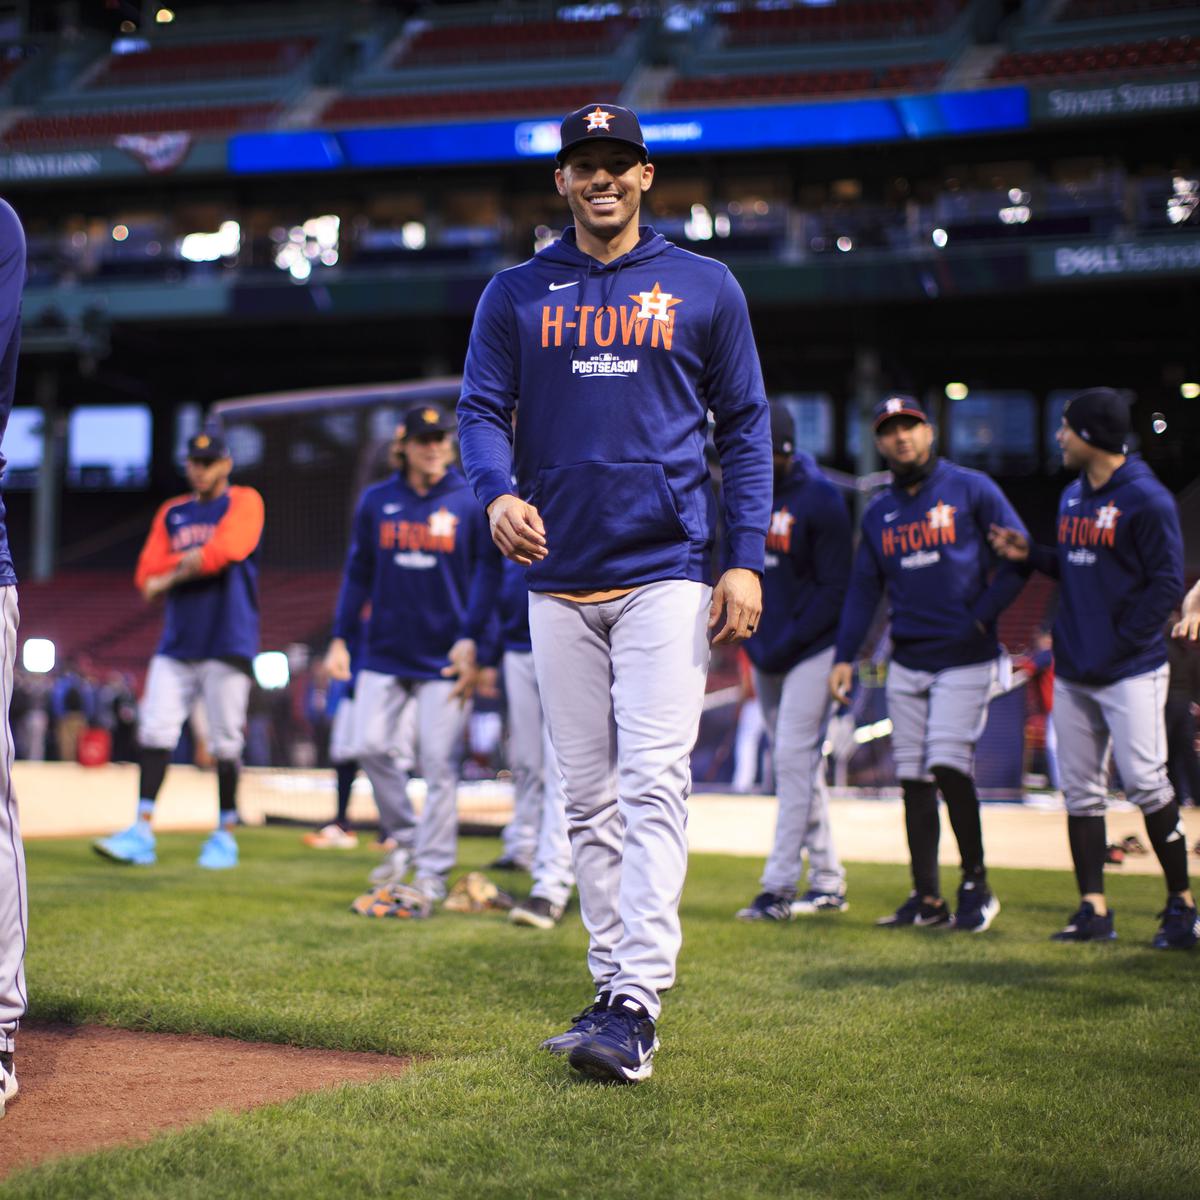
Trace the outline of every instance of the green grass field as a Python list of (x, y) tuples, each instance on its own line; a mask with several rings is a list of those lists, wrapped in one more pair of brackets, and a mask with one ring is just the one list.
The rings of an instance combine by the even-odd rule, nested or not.
[[(549, 934), (513, 927), (497, 917), (440, 914), (427, 923), (368, 921), (346, 911), (375, 858), (367, 851), (314, 854), (291, 831), (249, 830), (242, 833), (243, 867), (214, 876), (193, 867), (200, 836), (163, 836), (156, 869), (121, 869), (98, 860), (80, 840), (28, 845), (32, 922), (28, 972), (33, 1017), (422, 1056), (405, 1078), (337, 1089), (237, 1116), (225, 1114), (142, 1147), (65, 1160), (9, 1177), (0, 1197), (488, 1197), (749, 1197), (1195, 1197), (1200, 1191), (1195, 1112), (1200, 955), (1150, 951), (1162, 886), (1150, 877), (1111, 879), (1120, 942), (1109, 946), (1059, 946), (1046, 939), (1074, 907), (1067, 873), (996, 871), (992, 881), (1005, 909), (985, 936), (871, 927), (907, 893), (902, 867), (852, 865), (848, 914), (775, 926), (743, 926), (731, 916), (756, 891), (757, 860), (694, 857), (684, 898), (684, 945), (678, 985), (667, 998), (653, 1080), (632, 1089), (587, 1084), (536, 1046), (590, 999), (577, 915)], [(488, 862), (498, 843), (464, 840), (462, 866)]]

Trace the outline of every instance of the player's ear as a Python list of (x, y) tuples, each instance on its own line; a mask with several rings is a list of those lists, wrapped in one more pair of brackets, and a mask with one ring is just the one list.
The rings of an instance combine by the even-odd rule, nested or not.
[(641, 182), (641, 189), (643, 193), (648, 192), (652, 185), (655, 169), (652, 163), (648, 162), (642, 165)]
[(555, 183), (558, 194), (565, 197), (567, 193), (565, 177), (561, 168), (556, 168), (554, 175)]

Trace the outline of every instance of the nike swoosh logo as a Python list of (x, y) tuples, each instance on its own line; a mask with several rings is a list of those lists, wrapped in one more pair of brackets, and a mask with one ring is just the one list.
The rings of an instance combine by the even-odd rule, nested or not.
[(393, 514), (399, 512), (402, 505), (393, 503), (394, 504), (385, 504), (382, 509), (383, 513), (388, 514)]
[(550, 292), (560, 290), (578, 285), (579, 281), (575, 280), (567, 283), (552, 283), (547, 287)]
[(1079, 498), (1071, 498), (1073, 499), (1068, 499), (1067, 504), (1072, 507), (1078, 505), (1080, 502)]
[(898, 510), (888, 513), (884, 515), (884, 521), (890, 522), (896, 519), (899, 514)]

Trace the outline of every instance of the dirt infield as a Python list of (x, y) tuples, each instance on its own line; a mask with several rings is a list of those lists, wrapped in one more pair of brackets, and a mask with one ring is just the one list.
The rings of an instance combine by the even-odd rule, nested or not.
[(404, 1074), (410, 1060), (375, 1054), (314, 1050), (201, 1036), (138, 1033), (100, 1027), (26, 1024), (19, 1033), (16, 1063), (21, 1092), (0, 1122), (0, 1176), (54, 1157), (148, 1141), (161, 1132), (194, 1124), (218, 1110), (244, 1110), (331, 1086)]

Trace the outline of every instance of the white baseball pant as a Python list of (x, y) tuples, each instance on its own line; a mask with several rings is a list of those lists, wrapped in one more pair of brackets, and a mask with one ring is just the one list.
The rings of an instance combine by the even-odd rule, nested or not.
[(1067, 810), (1073, 816), (1104, 816), (1107, 794), (1107, 758), (1110, 745), (1127, 799), (1149, 814), (1166, 807), (1175, 796), (1166, 773), (1167, 748), (1164, 712), (1170, 667), (1165, 663), (1157, 669), (1103, 686), (1090, 686), (1055, 677), (1053, 718), (1058, 740), (1058, 767)]
[(411, 849), (416, 823), (415, 812), (407, 794), (407, 784), (415, 759), (416, 703), (411, 700), (405, 705), (399, 720), (395, 743), (390, 753), (360, 755), (355, 741), (356, 733), (355, 697), (345, 695), (337, 706), (331, 726), (329, 750), (331, 761), (337, 765), (356, 759), (370, 782), (379, 818), (381, 839), (394, 839), (397, 844)]
[(0, 713), (0, 1052), (11, 1053), (15, 1048), (15, 1037), (20, 1020), (27, 1010), (27, 995), (24, 972), (28, 919), (25, 861), (20, 831), (18, 807), (12, 784), (13, 742), (8, 716), (12, 698), (13, 665), (16, 653), (16, 639), (19, 617), (16, 586), (0, 586)]
[(503, 675), (508, 717), (508, 759), (513, 778), (514, 796), (514, 815), (502, 833), (504, 856), (529, 869), (536, 852), (545, 798), (546, 779), (543, 752), (543, 718), (532, 653), (509, 651), (503, 654)]
[(178, 743), (181, 731), (196, 700), (202, 700), (208, 723), (209, 746), (214, 758), (224, 761), (239, 760), (244, 746), (247, 711), (251, 680), (245, 671), (223, 660), (184, 661), (157, 654), (151, 658), (139, 714), (139, 742), (145, 748), (173, 751)]
[(687, 867), (686, 804), (691, 785), (690, 756), (698, 730), (709, 658), (707, 623), (711, 588), (695, 582), (674, 580), (645, 585), (613, 601), (580, 604), (534, 592), (530, 602), (530, 623), (539, 689), (563, 780), (569, 832), (583, 920), (589, 935), (588, 964), (597, 987), (633, 997), (657, 1018), (661, 993), (672, 985), (682, 938), (678, 910)]
[(755, 671), (756, 688), (772, 747), (778, 804), (774, 842), (761, 879), (762, 890), (780, 894), (793, 894), (803, 869), (803, 854), (807, 850), (809, 866), (808, 887), (825, 892), (839, 892), (844, 886), (845, 874), (834, 848), (829, 816), (828, 791), (824, 781), (822, 749), (833, 705), (826, 684), (835, 657), (833, 646), (799, 662), (783, 675)]

